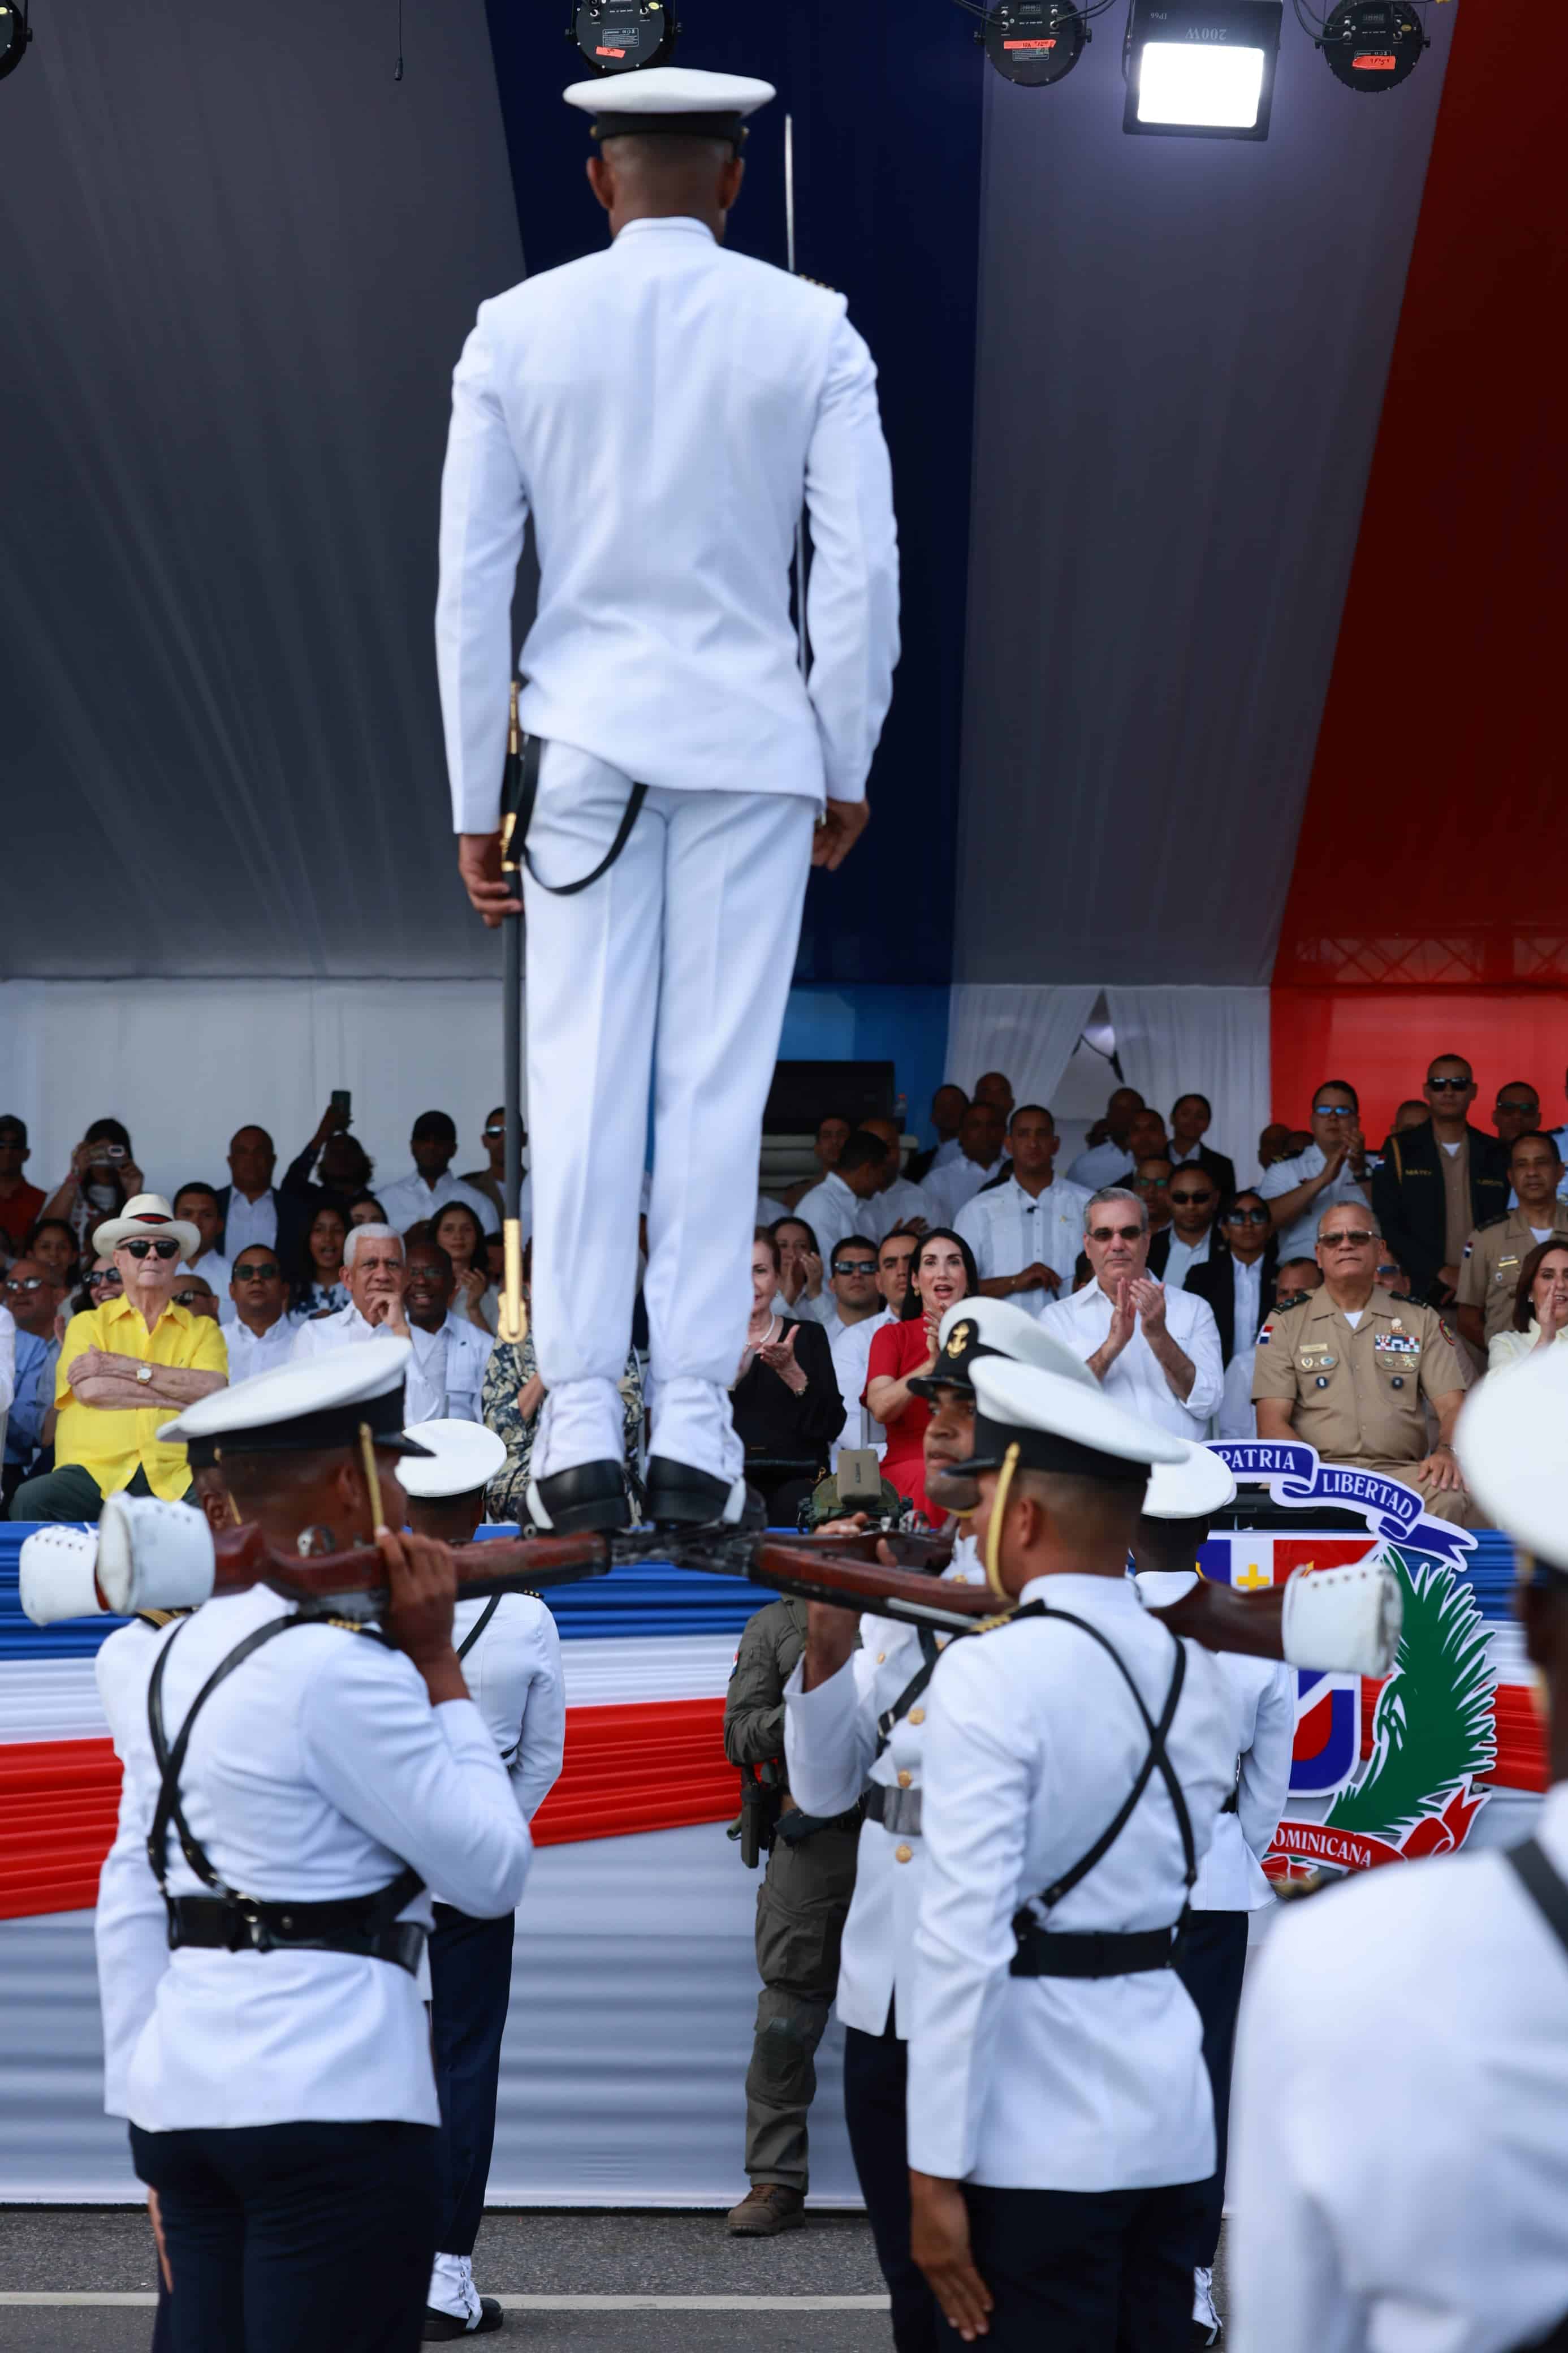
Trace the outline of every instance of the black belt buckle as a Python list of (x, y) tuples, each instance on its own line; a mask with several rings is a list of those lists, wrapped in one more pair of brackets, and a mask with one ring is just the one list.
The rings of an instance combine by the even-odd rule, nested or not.
[(229, 1898), (226, 1906), (226, 1950), (237, 1952), (251, 1949), (268, 1954), (274, 1949), (274, 1942), (268, 1926), (262, 1915), (263, 1906), (255, 1899), (235, 1894)]

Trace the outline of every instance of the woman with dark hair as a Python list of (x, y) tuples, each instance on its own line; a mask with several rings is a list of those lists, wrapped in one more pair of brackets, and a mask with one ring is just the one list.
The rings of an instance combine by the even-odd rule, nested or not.
[(838, 1389), (826, 1335), (820, 1324), (777, 1313), (775, 1303), (780, 1274), (780, 1244), (766, 1228), (756, 1229), (752, 1253), (752, 1305), (737, 1376), (731, 1388), (732, 1421), (747, 1454), (746, 1477), (763, 1493), (771, 1525), (794, 1525), (799, 1505), (826, 1470), (829, 1448), (845, 1425), (845, 1405)]
[(452, 1311), (491, 1336), (495, 1335), (496, 1321), (488, 1298), (489, 1280), (486, 1235), (478, 1215), (467, 1202), (454, 1199), (440, 1209), (431, 1222), (431, 1237), (449, 1256), (457, 1281)]
[(808, 1222), (792, 1214), (775, 1220), (766, 1230), (777, 1249), (779, 1278), (772, 1305), (775, 1313), (822, 1323), (833, 1302), (824, 1292), (824, 1267), (816, 1233)]
[(37, 1220), (29, 1231), (22, 1254), (35, 1258), (47, 1268), (58, 1284), (68, 1289), (77, 1278), (79, 1264), (90, 1265), (93, 1254), (90, 1248), (79, 1251), (78, 1240), (70, 1223), (62, 1218), (46, 1214)]
[(285, 1172), (279, 1189), (294, 1198), (305, 1201), (312, 1209), (328, 1203), (339, 1208), (346, 1219), (352, 1202), (369, 1189), (374, 1164), (357, 1139), (347, 1132), (345, 1113), (330, 1105), (310, 1141)]
[(121, 1293), (123, 1287), (122, 1278), (111, 1257), (98, 1256), (84, 1272), (81, 1286), (68, 1299), (63, 1312), (66, 1320), (78, 1314), (89, 1312)]
[(343, 1250), (348, 1229), (345, 1215), (335, 1204), (323, 1201), (317, 1208), (305, 1240), (305, 1275), (297, 1286), (289, 1321), (297, 1324), (320, 1314), (336, 1312), (351, 1303), (342, 1275)]
[(1489, 1345), (1489, 1372), (1524, 1361), (1537, 1351), (1568, 1339), (1568, 1240), (1551, 1237), (1530, 1252), (1521, 1265), (1516, 1290), (1511, 1328), (1494, 1335)]
[(925, 1493), (923, 1442), (931, 1409), (910, 1387), (910, 1379), (931, 1376), (936, 1365), (938, 1328), (949, 1306), (980, 1290), (976, 1261), (967, 1241), (952, 1229), (937, 1228), (921, 1235), (899, 1323), (878, 1331), (871, 1343), (864, 1402), (888, 1435), (882, 1475), (926, 1517), (931, 1517)]
[(350, 1199), (344, 1211), (346, 1225), (350, 1228), (368, 1223), (384, 1224), (388, 1222), (383, 1204), (370, 1190), (361, 1190)]

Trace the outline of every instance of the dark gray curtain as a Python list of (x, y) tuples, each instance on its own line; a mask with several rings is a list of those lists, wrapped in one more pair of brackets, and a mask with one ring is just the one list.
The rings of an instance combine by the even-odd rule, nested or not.
[[(1335, 82), (1287, 8), (1269, 140), (1265, 144), (1129, 137), (1122, 132), (1121, 10), (1108, 13), (1071, 79), (1049, 90), (1017, 90), (989, 72), (956, 974), (964, 982), (1262, 983), (1268, 980), (1339, 621), (1443, 75), (1451, 9), (1430, 10), (1434, 47), (1400, 90), (1359, 97)], [(1390, 691), (1410, 691), (1424, 617), (1388, 615)]]
[(6, 461), (0, 544), (0, 743), (8, 843), (26, 887), (6, 890), (0, 969), (18, 974), (458, 975), (491, 969), (495, 954), (456, 890), (431, 649), (437, 503), (448, 375), (479, 301), (521, 276), (521, 259), (482, 0), (408, 10), (405, 79), (395, 84), (395, 0), (142, 1), (47, 0), (28, 59), (0, 89), (5, 227), (0, 280), (0, 406)]

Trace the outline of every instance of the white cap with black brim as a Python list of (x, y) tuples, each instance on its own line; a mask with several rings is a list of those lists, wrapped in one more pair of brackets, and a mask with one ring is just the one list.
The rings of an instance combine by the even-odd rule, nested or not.
[(654, 67), (643, 70), (573, 83), (562, 93), (567, 104), (593, 117), (591, 135), (601, 142), (621, 136), (681, 136), (727, 141), (739, 150), (746, 139), (745, 120), (776, 96), (774, 86), (761, 79), (683, 68)]
[(1454, 1445), (1466, 1482), (1490, 1524), (1501, 1528), (1530, 1560), (1518, 1563), (1521, 1582), (1542, 1575), (1568, 1585), (1568, 1345), (1536, 1350), (1519, 1366), (1493, 1373), (1469, 1393), (1456, 1426)]
[(400, 1465), (399, 1477), (406, 1495), (422, 1500), (451, 1500), (473, 1494), (488, 1486), (505, 1463), (506, 1448), (501, 1439), (485, 1426), (464, 1419), (451, 1419), (416, 1424), (421, 1457)]

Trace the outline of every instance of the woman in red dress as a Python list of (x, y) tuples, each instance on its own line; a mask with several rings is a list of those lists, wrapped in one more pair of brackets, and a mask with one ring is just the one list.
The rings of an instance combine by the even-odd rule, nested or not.
[(968, 1242), (951, 1229), (932, 1229), (921, 1238), (900, 1323), (879, 1330), (871, 1342), (864, 1401), (888, 1435), (882, 1475), (928, 1519), (931, 1516), (924, 1487), (923, 1437), (931, 1409), (908, 1385), (912, 1377), (929, 1375), (935, 1366), (938, 1327), (946, 1310), (956, 1302), (979, 1291), (977, 1266)]

